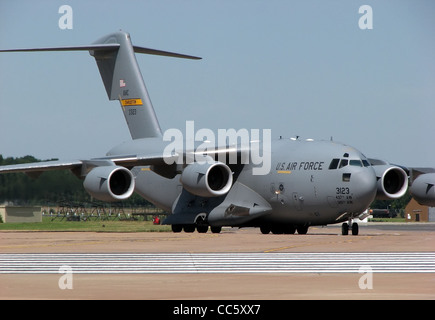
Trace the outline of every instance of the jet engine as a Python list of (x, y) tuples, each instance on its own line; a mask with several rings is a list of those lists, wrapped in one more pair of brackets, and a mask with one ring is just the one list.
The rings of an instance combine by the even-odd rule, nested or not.
[(373, 166), (376, 173), (377, 179), (377, 192), (376, 199), (382, 200), (395, 199), (402, 197), (406, 192), (408, 185), (408, 177), (406, 172), (401, 168), (397, 166), (391, 165), (382, 165), (378, 166)]
[(96, 199), (104, 201), (118, 201), (128, 199), (132, 194), (135, 187), (135, 181), (132, 173), (126, 168), (118, 166), (99, 166), (101, 167), (96, 167), (89, 172), (86, 177), (83, 184), (87, 192)]
[(197, 162), (188, 165), (183, 171), (181, 177), (181, 182), (186, 190), (195, 195), (206, 197), (215, 197), (225, 195), (231, 188), (233, 180), (231, 169), (225, 164), (221, 162), (208, 162), (202, 163)]
[(431, 206), (435, 206), (435, 173), (428, 173), (426, 174), (421, 174), (412, 182), (412, 186), (410, 188), (410, 193), (419, 204), (424, 205)]

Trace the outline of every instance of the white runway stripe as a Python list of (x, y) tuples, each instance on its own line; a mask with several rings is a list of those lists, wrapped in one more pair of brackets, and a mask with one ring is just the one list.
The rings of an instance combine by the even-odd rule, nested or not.
[(203, 253), (178, 253), (136, 254), (0, 254), (0, 274), (17, 273), (59, 273), (60, 266), (67, 266), (71, 268), (73, 273), (119, 274), (126, 273), (221, 273), (336, 273), (341, 272), (354, 273), (369, 267), (372, 272), (394, 273), (422, 273), (435, 272), (435, 253), (420, 252), (422, 253)]

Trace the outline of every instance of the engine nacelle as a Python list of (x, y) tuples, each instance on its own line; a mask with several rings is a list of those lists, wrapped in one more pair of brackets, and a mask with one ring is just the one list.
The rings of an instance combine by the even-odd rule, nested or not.
[(186, 190), (193, 194), (204, 197), (215, 197), (224, 195), (230, 191), (233, 182), (232, 171), (227, 165), (221, 162), (216, 162), (208, 163), (210, 162), (200, 163), (196, 162), (188, 165), (183, 171), (181, 177), (181, 182)]
[(96, 199), (104, 201), (117, 201), (124, 200), (130, 197), (134, 191), (135, 185), (134, 175), (129, 170), (120, 166), (99, 166), (101, 167), (96, 167), (89, 172), (86, 177), (83, 184), (87, 192)]
[(377, 179), (377, 192), (376, 199), (382, 200), (395, 199), (402, 197), (406, 193), (408, 186), (408, 177), (406, 172), (401, 168), (397, 166), (389, 165), (381, 165), (377, 166), (373, 166), (376, 173)]
[(410, 193), (419, 204), (424, 205), (431, 206), (435, 206), (435, 173), (428, 173), (426, 174), (421, 174), (412, 182), (412, 186), (410, 188)]

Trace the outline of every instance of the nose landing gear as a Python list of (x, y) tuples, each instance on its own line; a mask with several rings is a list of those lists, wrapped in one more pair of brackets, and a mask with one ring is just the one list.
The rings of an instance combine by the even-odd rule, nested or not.
[(346, 222), (342, 224), (342, 235), (348, 235), (349, 233), (349, 229), (351, 229), (352, 235), (358, 235), (359, 231), (359, 228), (358, 223), (354, 222), (352, 224), (352, 219), (350, 219), (349, 222)]

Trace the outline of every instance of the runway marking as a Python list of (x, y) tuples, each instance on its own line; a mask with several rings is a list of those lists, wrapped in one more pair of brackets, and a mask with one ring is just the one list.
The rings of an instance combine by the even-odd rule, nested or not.
[(372, 272), (389, 273), (435, 273), (435, 252), (421, 252), (419, 253), (168, 253), (146, 254), (17, 254), (0, 254), (0, 274), (40, 274), (59, 273), (60, 266), (70, 266), (75, 274), (129, 274), (140, 273), (153, 274), (166, 273), (170, 274), (209, 273), (350, 273), (359, 272), (362, 267), (370, 267)]

